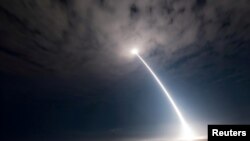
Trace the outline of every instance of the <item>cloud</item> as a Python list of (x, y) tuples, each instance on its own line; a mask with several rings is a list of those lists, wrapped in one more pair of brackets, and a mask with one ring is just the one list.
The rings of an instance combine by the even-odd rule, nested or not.
[[(113, 77), (119, 77), (135, 70), (138, 66), (132, 63), (134, 60), (129, 57), (128, 51), (132, 46), (137, 46), (141, 49), (143, 54), (148, 60), (155, 59), (159, 66), (170, 68), (173, 66), (186, 66), (185, 63), (189, 60), (199, 60), (201, 54), (206, 54), (206, 49), (202, 49), (207, 43), (211, 43), (215, 46), (208, 46), (214, 50), (222, 59), (228, 49), (236, 46), (226, 47), (228, 42), (233, 39), (239, 42), (244, 42), (249, 41), (249, 20), (248, 16), (249, 8), (247, 0), (233, 1), (217, 1), (195, 0), (189, 1), (177, 0), (158, 0), (154, 1), (148, 0), (139, 1), (129, 0), (120, 1), (100, 0), (90, 1), (92, 0), (56, 1), (47, 0), (43, 1), (19, 1), (17, 2), (5, 0), (0, 6), (0, 15), (2, 20), (1, 27), (2, 32), (1, 37), (1, 70), (27, 74), (35, 73), (53, 73), (61, 75), (75, 75), (80, 76), (90, 74), (106, 78)], [(198, 64), (188, 64), (193, 66)], [(199, 65), (201, 62), (197, 61)]]

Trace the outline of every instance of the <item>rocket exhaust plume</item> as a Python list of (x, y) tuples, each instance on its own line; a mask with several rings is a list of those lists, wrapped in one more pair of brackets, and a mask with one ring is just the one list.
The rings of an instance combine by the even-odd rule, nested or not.
[(139, 54), (138, 50), (136, 49), (132, 49), (131, 52), (132, 54), (136, 55), (149, 71), (155, 79), (167, 97), (174, 109), (179, 119), (182, 124), (183, 128), (183, 139), (187, 140), (191, 140), (190, 141), (194, 138), (194, 136), (189, 126), (183, 116), (181, 112), (177, 106), (173, 99), (160, 80), (158, 77), (150, 67), (145, 61)]

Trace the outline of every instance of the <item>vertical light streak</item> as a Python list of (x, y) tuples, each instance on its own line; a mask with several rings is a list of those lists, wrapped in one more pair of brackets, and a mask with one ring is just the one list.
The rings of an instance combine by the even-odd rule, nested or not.
[(181, 123), (186, 124), (186, 122), (180, 111), (174, 101), (171, 96), (166, 89), (158, 77), (153, 71), (150, 67), (138, 53), (136, 53), (136, 54), (142, 63), (143, 63), (153, 76), (157, 82), (160, 86), (163, 91), (169, 100), (175, 111), (176, 111), (177, 115), (179, 118), (181, 122)]
[(184, 130), (184, 135), (186, 139), (191, 140), (192, 140), (193, 136), (193, 132), (192, 134), (191, 130), (188, 125), (179, 109), (175, 103), (173, 99), (164, 86), (158, 77), (150, 67), (139, 54), (137, 51), (132, 52), (135, 54), (146, 67), (153, 76), (157, 82), (160, 86), (163, 91), (169, 100), (174, 109), (182, 124), (185, 131)]

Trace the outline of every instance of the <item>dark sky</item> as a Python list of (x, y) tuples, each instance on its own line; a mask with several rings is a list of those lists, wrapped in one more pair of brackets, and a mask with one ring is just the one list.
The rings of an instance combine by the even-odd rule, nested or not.
[(140, 48), (140, 53), (156, 72), (167, 87), (189, 123), (199, 135), (206, 135), (207, 124), (250, 124), (250, 17), (250, 0), (244, 0), (88, 0), (1, 0), (0, 5), (0, 67), (1, 123), (3, 138), (7, 140), (86, 141), (108, 140), (121, 141), (137, 141), (143, 139), (167, 138), (179, 132), (180, 122), (168, 101), (153, 78), (138, 59), (132, 56), (129, 52), (131, 48), (136, 47)]

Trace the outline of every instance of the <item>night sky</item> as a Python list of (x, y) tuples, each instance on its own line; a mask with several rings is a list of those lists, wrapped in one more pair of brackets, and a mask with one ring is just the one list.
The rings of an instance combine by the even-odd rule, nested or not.
[(179, 134), (181, 124), (169, 102), (151, 75), (139, 59), (129, 53), (132, 47), (138, 47), (141, 55), (155, 71), (176, 101), (186, 119), (199, 136), (206, 136), (207, 124), (250, 124), (250, 4), (250, 0), (21, 0), (1, 0), (0, 5), (0, 69), (1, 137), (5, 141), (99, 141), (140, 141), (144, 139), (155, 140), (159, 138), (170, 138)]

